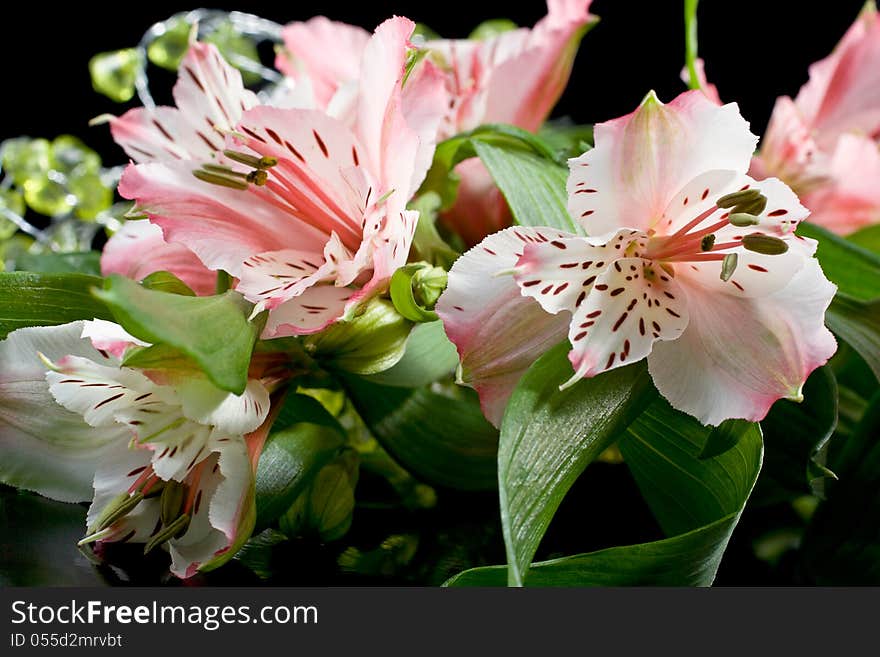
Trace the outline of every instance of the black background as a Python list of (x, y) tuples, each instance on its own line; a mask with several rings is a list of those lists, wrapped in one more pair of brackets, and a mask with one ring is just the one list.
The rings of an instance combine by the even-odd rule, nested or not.
[[(68, 2), (49, 5), (31, 0), (6, 3), (2, 9), (0, 138), (22, 135), (50, 137), (62, 133), (76, 133), (101, 152), (109, 163), (124, 161), (124, 156), (109, 140), (107, 127), (88, 128), (87, 120), (103, 112), (120, 113), (126, 108), (92, 92), (86, 63), (93, 53), (136, 45), (144, 31), (154, 22), (198, 6), (198, 0), (121, 1), (110, 4)], [(756, 132), (762, 132), (777, 95), (794, 95), (807, 78), (807, 65), (827, 55), (857, 15), (863, 0), (838, 0), (820, 5), (786, 0), (703, 0), (700, 9), (700, 53), (706, 60), (710, 80), (718, 85), (724, 101), (737, 101)], [(585, 38), (576, 61), (571, 82), (554, 115), (569, 115), (578, 122), (600, 122), (632, 111), (648, 90), (655, 89), (663, 100), (669, 100), (685, 88), (679, 77), (684, 59), (683, 1), (678, 0), (595, 0), (591, 11), (603, 19)], [(540, 0), (501, 3), (471, 0), (341, 2), (332, 0), (321, 2), (224, 2), (216, 0), (206, 6), (247, 11), (281, 23), (321, 14), (371, 28), (395, 12), (425, 23), (444, 36), (465, 36), (480, 20), (507, 16), (521, 25), (531, 25), (547, 11)], [(170, 87), (174, 80), (150, 75), (156, 98), (163, 100), (162, 87)], [(333, 57), (332, 44), (328, 44), (327, 57)]]

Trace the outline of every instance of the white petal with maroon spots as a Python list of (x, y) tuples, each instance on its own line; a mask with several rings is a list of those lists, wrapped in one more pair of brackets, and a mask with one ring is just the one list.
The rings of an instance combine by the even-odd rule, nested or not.
[(181, 384), (175, 386), (185, 416), (200, 424), (211, 425), (218, 431), (236, 435), (244, 435), (257, 429), (266, 418), (269, 408), (269, 393), (260, 381), (249, 379), (245, 390), (240, 396), (219, 389), (206, 379), (191, 378)]
[(137, 405), (139, 397), (145, 394), (158, 394), (158, 387), (138, 371), (127, 368), (109, 367), (78, 356), (64, 356), (55, 365), (56, 371), (47, 371), (46, 376), (50, 391), (56, 401), (67, 409), (81, 414), (87, 423), (95, 427), (105, 427), (117, 423), (117, 415), (123, 410)]
[(507, 401), (520, 378), (539, 355), (564, 339), (570, 319), (568, 313), (548, 314), (533, 299), (523, 296), (513, 277), (508, 273), (522, 256), (525, 245), (572, 238), (573, 235), (548, 228), (514, 227), (493, 234), (459, 258), (450, 270), (447, 289), (439, 299), (436, 308), (448, 337), (456, 345), (461, 362), (460, 379), (477, 390), (485, 416), (499, 426)]
[(303, 335), (318, 332), (334, 321), (345, 316), (347, 303), (358, 291), (353, 289), (326, 284), (311, 286), (300, 295), (281, 304), (270, 313), (263, 334), (264, 339), (290, 335)]
[(638, 256), (644, 251), (646, 236), (638, 231), (622, 229), (613, 234), (597, 238), (574, 238), (550, 240), (526, 245), (516, 268), (515, 279), (523, 295), (535, 298), (547, 312), (556, 313), (562, 310), (575, 311), (586, 299), (598, 277), (617, 259), (627, 254)]
[(574, 313), (569, 330), (569, 338), (572, 344), (570, 358), (575, 370), (573, 381), (640, 360), (650, 353), (656, 340), (673, 340), (679, 337), (688, 324), (688, 312), (686, 298), (673, 278), (649, 261), (638, 258), (624, 258), (615, 261), (597, 280), (589, 296)]

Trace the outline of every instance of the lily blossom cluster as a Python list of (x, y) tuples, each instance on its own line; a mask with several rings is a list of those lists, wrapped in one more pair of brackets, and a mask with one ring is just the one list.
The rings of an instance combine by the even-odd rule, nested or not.
[(17, 330), (0, 344), (0, 416), (5, 421), (0, 440), (7, 482), (66, 502), (93, 499), (87, 515), (88, 530), (82, 544), (144, 543), (146, 552), (162, 545), (172, 558), (171, 571), (181, 578), (227, 561), (251, 532), (254, 521), (254, 470), (270, 425), (269, 389), (279, 383), (273, 376), (251, 378), (243, 395), (234, 395), (217, 389), (204, 376), (137, 369), (120, 365), (126, 351), (150, 345), (130, 336), (117, 324), (99, 320)]
[[(443, 80), (429, 63), (407, 79), (407, 61), (412, 48), (409, 39), (415, 25), (405, 18), (386, 20), (364, 46), (354, 95), (340, 89), (349, 105), (342, 119), (323, 109), (286, 108), (255, 105), (251, 93), (241, 86), (239, 74), (220, 59), (214, 46), (194, 45), (181, 66), (181, 77), (175, 90), (179, 109), (136, 110), (112, 123), (114, 134), (129, 154), (141, 156), (123, 175), (119, 193), (136, 201), (136, 209), (162, 230), (165, 242), (185, 245), (208, 270), (222, 270), (237, 278), (236, 288), (256, 306), (254, 312), (270, 311), (264, 338), (313, 333), (350, 314), (359, 303), (382, 288), (396, 269), (406, 262), (418, 215), (405, 208), (430, 166), (438, 128), (447, 104)], [(105, 272), (116, 270), (116, 258), (105, 257)]]
[(751, 169), (756, 177), (777, 176), (794, 188), (811, 211), (811, 221), (841, 234), (847, 234), (865, 226), (880, 222), (880, 115), (880, 17), (874, 4), (869, 3), (830, 55), (810, 67), (810, 78), (794, 99), (784, 96), (777, 100), (759, 154)]
[[(565, 89), (580, 40), (587, 29), (598, 20), (588, 12), (592, 0), (548, 0), (548, 14), (532, 28), (513, 29), (482, 39), (427, 39), (419, 46), (427, 54), (420, 66), (438, 66), (450, 99), (439, 130), (438, 139), (442, 140), (489, 123), (508, 123), (532, 132), (539, 129)], [(359, 27), (315, 17), (308, 21), (291, 23), (283, 31), (285, 50), (277, 57), (276, 64), (294, 83), (289, 102), (315, 105), (336, 112), (343, 111), (358, 75), (358, 64), (369, 39), (369, 33)], [(477, 158), (459, 164), (455, 170), (460, 179), (455, 204), (443, 213), (443, 219), (471, 246), (490, 233), (510, 225), (511, 217), (505, 201), (488, 172)], [(323, 56), (321, 45), (330, 42), (337, 44), (333, 59)]]
[(436, 306), (451, 340), (457, 345), (462, 363), (462, 380), (477, 388), (487, 417), (498, 423), (509, 395), (525, 370), (543, 350), (568, 336), (575, 381), (646, 358), (657, 390), (674, 406), (711, 425), (730, 418), (762, 419), (776, 399), (799, 399), (805, 378), (836, 351), (836, 342), (824, 324), (824, 314), (836, 290), (813, 257), (816, 242), (796, 236), (793, 230), (809, 214), (786, 185), (775, 178), (757, 182), (746, 174), (756, 142), (734, 103), (719, 107), (694, 90), (663, 106), (652, 93), (633, 114), (595, 126), (595, 148), (569, 162), (569, 210), (588, 237), (550, 229), (513, 227), (489, 237), (459, 259), (450, 271), (448, 287)]

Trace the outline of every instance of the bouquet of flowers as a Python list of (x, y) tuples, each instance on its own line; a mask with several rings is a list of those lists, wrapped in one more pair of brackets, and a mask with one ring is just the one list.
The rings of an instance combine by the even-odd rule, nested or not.
[[(579, 44), (596, 23), (589, 0), (547, 0), (547, 15), (528, 29), (499, 19), (479, 24), (468, 39), (446, 39), (404, 17), (392, 17), (371, 30), (318, 17), (282, 26), (247, 14), (195, 9), (154, 25), (134, 48), (98, 54), (89, 63), (95, 90), (121, 103), (138, 96), (143, 106), (95, 118), (130, 159), (125, 167), (105, 167), (99, 155), (73, 136), (3, 141), (0, 203), (0, 473), (5, 505), (24, 504), (36, 494), (72, 505), (83, 518), (77, 548), (99, 568), (143, 569), (208, 583), (232, 571), (273, 582), (391, 581), (462, 586), (710, 585), (746, 507), (771, 519), (749, 542), (750, 559), (807, 583), (880, 583), (880, 15), (868, 3), (832, 53), (814, 65), (796, 98), (779, 97), (764, 137), (754, 135), (736, 103), (708, 82), (697, 54), (696, 0), (684, 2), (687, 37), (683, 93), (663, 100), (649, 89), (630, 114), (587, 125), (547, 119), (566, 86)], [(626, 486), (635, 492), (630, 534), (592, 520)], [(149, 70), (175, 71), (174, 106), (156, 105), (149, 92)], [(553, 517), (580, 529), (553, 539)], [(274, 67), (259, 57), (264, 43), (274, 44)], [(311, 567), (332, 573), (309, 579)]]

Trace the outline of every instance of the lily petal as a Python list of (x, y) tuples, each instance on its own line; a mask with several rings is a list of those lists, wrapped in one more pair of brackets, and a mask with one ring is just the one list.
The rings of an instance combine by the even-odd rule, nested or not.
[(663, 105), (652, 92), (632, 115), (595, 125), (596, 147), (570, 162), (571, 172), (568, 182), (569, 211), (585, 228), (589, 235), (605, 234), (621, 227), (621, 218), (626, 217), (628, 227), (648, 232), (660, 220), (668, 204), (685, 185), (706, 171), (715, 170), (746, 171), (757, 141), (734, 103), (718, 107), (698, 91), (690, 91)]
[(574, 236), (551, 229), (517, 227), (507, 229), (488, 237), (457, 260), (449, 272), (448, 287), (437, 302), (436, 311), (443, 321), (447, 336), (456, 345), (461, 361), (460, 380), (478, 390), (484, 415), (495, 425), (499, 425), (507, 402), (518, 381), (538, 355), (563, 340), (570, 320), (568, 313), (548, 314), (533, 299), (522, 296), (519, 286), (510, 274), (528, 244), (569, 238)]
[[(276, 67), (299, 85), (305, 83), (309, 84), (314, 92), (315, 107), (326, 108), (337, 91), (344, 83), (357, 78), (363, 52), (370, 37), (369, 32), (357, 26), (330, 20), (322, 16), (316, 16), (304, 22), (296, 22), (286, 25), (282, 31), (285, 52), (280, 52), (276, 58)], [(326, 47), (331, 43), (333, 50), (332, 56), (327, 56)]]
[(569, 330), (569, 338), (573, 346), (569, 358), (575, 370), (571, 382), (640, 360), (650, 353), (656, 341), (676, 340), (688, 326), (689, 312), (685, 297), (678, 283), (662, 270), (655, 269), (652, 262), (639, 258), (620, 258), (599, 275), (585, 300), (574, 313)]
[(826, 280), (816, 260), (810, 259), (785, 288), (769, 296), (758, 298), (739, 298), (686, 287), (691, 322), (677, 341), (657, 343), (648, 358), (649, 370), (658, 390), (676, 408), (696, 417), (705, 424), (716, 425), (728, 418), (741, 418), (754, 421), (762, 420), (774, 402), (779, 398), (800, 399), (802, 385), (812, 371), (826, 362), (836, 349), (835, 339), (824, 325), (824, 314), (837, 288)]
[(131, 432), (121, 425), (96, 432), (81, 416), (56, 404), (46, 381), (46, 367), (37, 354), (57, 360), (68, 354), (76, 354), (100, 362), (111, 363), (82, 338), (83, 322), (75, 322), (59, 326), (22, 328), (11, 333), (0, 344), (0, 482), (34, 491), (51, 498), (67, 502), (76, 502), (90, 499), (92, 495), (92, 480), (108, 446), (117, 441), (127, 442)]
[(138, 281), (157, 271), (168, 271), (182, 280), (198, 295), (210, 295), (214, 293), (216, 282), (216, 273), (205, 267), (195, 254), (182, 244), (165, 242), (161, 228), (152, 224), (147, 220), (132, 220), (127, 222), (109, 239), (102, 252), (101, 259), (101, 271), (104, 276), (116, 273)]

